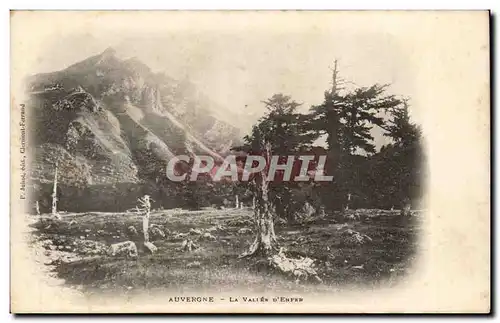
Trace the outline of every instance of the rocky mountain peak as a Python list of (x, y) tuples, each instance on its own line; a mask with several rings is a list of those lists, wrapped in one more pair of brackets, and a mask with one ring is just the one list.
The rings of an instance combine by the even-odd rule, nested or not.
[[(157, 181), (165, 168), (165, 163), (175, 154), (200, 154), (216, 156), (226, 153), (228, 148), (240, 137), (238, 129), (230, 124), (219, 119), (214, 111), (219, 108), (198, 92), (195, 85), (185, 80), (178, 81), (163, 74), (156, 74), (145, 64), (135, 57), (124, 60), (117, 58), (114, 48), (109, 48), (100, 54), (90, 57), (63, 70), (31, 77), (29, 87), (32, 100), (30, 106), (38, 131), (36, 139), (37, 153), (36, 162), (40, 169), (50, 169), (50, 162), (62, 158), (77, 169), (84, 167), (88, 172), (78, 172), (85, 175), (81, 182), (99, 184)], [(50, 181), (51, 173), (38, 172), (34, 179), (40, 182)], [(77, 185), (70, 179), (63, 184)]]
[(106, 48), (102, 53), (101, 56), (104, 57), (116, 57), (116, 50), (114, 48), (110, 47)]

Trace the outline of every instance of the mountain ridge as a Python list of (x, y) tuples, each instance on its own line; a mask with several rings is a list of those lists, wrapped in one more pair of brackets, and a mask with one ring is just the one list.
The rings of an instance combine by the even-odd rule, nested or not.
[(49, 182), (53, 179), (51, 174), (56, 161), (63, 165), (62, 173), (76, 172), (78, 176), (61, 177), (62, 184), (77, 185), (109, 184), (124, 182), (140, 182), (158, 179), (170, 158), (177, 154), (207, 154), (217, 159), (228, 153), (230, 147), (240, 141), (239, 129), (218, 118), (210, 108), (215, 105), (190, 82), (174, 80), (164, 73), (155, 73), (145, 64), (135, 57), (123, 60), (118, 58), (114, 49), (109, 48), (102, 52), (59, 71), (34, 75), (27, 78), (26, 83), (30, 98), (28, 103), (34, 124), (31, 138), (35, 146), (32, 179), (36, 182)]

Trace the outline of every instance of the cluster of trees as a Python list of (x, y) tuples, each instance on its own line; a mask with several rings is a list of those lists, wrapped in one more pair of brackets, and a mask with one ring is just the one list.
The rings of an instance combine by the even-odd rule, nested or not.
[[(135, 196), (145, 190), (154, 197), (154, 207), (178, 207), (194, 209), (214, 205), (235, 204), (236, 197), (247, 205), (255, 204), (262, 214), (270, 213), (290, 223), (294, 222), (306, 204), (318, 213), (329, 215), (346, 208), (395, 208), (400, 209), (409, 204), (418, 205), (421, 193), (423, 162), (421, 129), (409, 118), (409, 100), (386, 94), (387, 86), (375, 85), (368, 87), (342, 88), (335, 67), (331, 88), (325, 91), (322, 104), (310, 107), (304, 114), (301, 105), (287, 95), (276, 94), (263, 102), (267, 109), (265, 115), (254, 125), (250, 134), (245, 137), (243, 146), (232, 148), (242, 156), (256, 153), (269, 157), (273, 155), (285, 156), (294, 155), (327, 155), (327, 162), (324, 172), (334, 178), (334, 182), (301, 182), (267, 181), (263, 172), (252, 177), (250, 182), (213, 182), (208, 178), (201, 176), (197, 182), (187, 181), (174, 184), (166, 178), (165, 162), (147, 150), (140, 150), (136, 157), (139, 165), (145, 165), (139, 171), (139, 177), (146, 180), (139, 189), (130, 192), (132, 199), (125, 193), (123, 200), (136, 200)], [(372, 133), (374, 128), (379, 128), (382, 133), (390, 139), (387, 144), (377, 150)], [(116, 202), (108, 209), (118, 211), (128, 205), (116, 197)], [(179, 142), (183, 142), (181, 134), (175, 134), (169, 129), (163, 129)], [(320, 136), (326, 139), (326, 145), (321, 147), (313, 145)], [(79, 189), (78, 195), (93, 195)], [(174, 153), (183, 153), (180, 146)]]
[[(317, 213), (331, 214), (335, 211), (350, 208), (392, 208), (403, 209), (405, 205), (412, 204), (417, 207), (421, 193), (423, 162), (421, 129), (409, 118), (409, 100), (386, 94), (387, 86), (379, 85), (346, 89), (340, 87), (335, 69), (332, 88), (325, 91), (322, 104), (310, 107), (307, 113), (298, 112), (301, 105), (287, 95), (277, 94), (262, 102), (268, 110), (253, 127), (251, 133), (244, 138), (244, 145), (232, 149), (236, 152), (250, 154), (289, 156), (310, 154), (327, 156), (325, 173), (334, 177), (333, 182), (290, 182), (262, 180), (265, 171), (252, 177), (250, 182), (213, 182), (200, 175), (198, 182), (187, 181), (174, 184), (166, 179), (164, 162), (158, 161), (150, 176), (165, 195), (176, 196), (176, 206), (193, 209), (214, 205), (223, 205), (225, 200), (230, 200), (233, 206), (236, 198), (250, 205), (255, 197), (258, 205), (263, 199), (267, 199), (267, 209), (276, 216), (293, 223), (301, 212), (305, 204), (315, 209)], [(375, 127), (389, 139), (387, 144), (377, 149), (372, 134)], [(326, 138), (326, 145), (322, 147), (313, 145), (320, 136)], [(157, 201), (162, 202), (159, 195)]]
[[(423, 156), (421, 129), (411, 121), (409, 114), (409, 100), (386, 94), (387, 86), (376, 85), (348, 90), (340, 88), (335, 68), (332, 88), (325, 92), (322, 104), (311, 107), (307, 114), (297, 112), (300, 105), (289, 96), (278, 94), (263, 102), (267, 108), (267, 112), (253, 128), (251, 134), (244, 138), (245, 145), (234, 148), (251, 154), (257, 151), (262, 152), (265, 156), (298, 154), (316, 149), (312, 144), (321, 136), (326, 136), (325, 154), (327, 155), (326, 174), (333, 176), (334, 181), (317, 183), (277, 182), (267, 182), (265, 170), (257, 174), (253, 178), (253, 194), (258, 202), (254, 212), (257, 224), (257, 235), (254, 243), (247, 254), (269, 253), (275, 240), (273, 217), (280, 217), (292, 223), (302, 206), (307, 202), (315, 207), (317, 211), (332, 214), (337, 210), (360, 207), (375, 208), (393, 208), (408, 209), (411, 204), (417, 205), (421, 194)], [(390, 138), (390, 143), (377, 150), (371, 130), (376, 127), (380, 128), (384, 135)]]

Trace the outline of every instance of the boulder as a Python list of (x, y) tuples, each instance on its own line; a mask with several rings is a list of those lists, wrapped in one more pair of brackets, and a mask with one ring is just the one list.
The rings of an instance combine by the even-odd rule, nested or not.
[(190, 239), (187, 239), (183, 241), (180, 249), (182, 251), (187, 251), (191, 252), (192, 250), (200, 248)]
[(176, 233), (173, 238), (176, 239), (183, 239), (187, 237), (188, 235), (188, 233)]
[(215, 239), (217, 238), (210, 233), (206, 232), (202, 234), (202, 238), (208, 240), (213, 240), (211, 241), (217, 240)]
[(134, 258), (136, 258), (138, 255), (137, 247), (134, 242), (130, 241), (126, 241), (124, 242), (116, 243), (111, 245), (109, 250), (109, 254), (112, 256), (124, 256)]
[(202, 233), (203, 232), (199, 229), (190, 228), (189, 233), (192, 234), (201, 235)]
[(248, 228), (242, 228), (238, 230), (238, 234), (249, 234), (253, 232), (252, 229)]
[(127, 233), (131, 236), (137, 236), (138, 234), (138, 233), (137, 229), (133, 226), (132, 225), (127, 228)]
[(201, 267), (201, 263), (198, 261), (193, 261), (195, 262), (188, 263), (186, 266), (186, 268), (199, 268)]
[(158, 249), (155, 245), (150, 242), (145, 242), (144, 245), (148, 251), (152, 254), (154, 254)]
[(224, 230), (224, 229), (221, 225), (217, 225), (206, 229), (205, 231), (207, 232), (220, 231)]
[(166, 237), (165, 232), (158, 227), (158, 226), (154, 226), (150, 229), (151, 235), (154, 239), (161, 239)]

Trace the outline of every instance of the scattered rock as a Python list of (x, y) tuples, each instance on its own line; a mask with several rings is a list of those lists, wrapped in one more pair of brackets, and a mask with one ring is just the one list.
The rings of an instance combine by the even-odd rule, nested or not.
[(199, 229), (190, 228), (189, 232), (190, 234), (194, 234), (201, 235), (202, 233), (203, 232)]
[(148, 251), (152, 254), (154, 254), (158, 249), (153, 243), (149, 242), (145, 242), (144, 245)]
[(153, 226), (150, 230), (150, 232), (153, 238), (158, 238), (156, 239), (165, 238), (166, 236), (163, 230), (162, 230), (157, 226)]
[(216, 225), (218, 226), (213, 226), (205, 230), (207, 232), (221, 231), (225, 229), (220, 225)]
[(373, 241), (371, 240), (373, 239), (366, 235), (351, 229), (348, 229), (342, 232), (342, 236), (346, 243), (348, 244), (355, 245), (359, 245), (367, 243), (369, 241)]
[(284, 274), (295, 278), (297, 283), (301, 280), (305, 281), (311, 278), (318, 282), (322, 282), (321, 278), (318, 275), (314, 267), (314, 260), (308, 257), (301, 257), (297, 259), (292, 258), (288, 258), (284, 253), (284, 248), (281, 248), (279, 253), (268, 258), (269, 263), (272, 268), (276, 269), (280, 272)]
[(236, 220), (231, 220), (227, 222), (227, 225), (233, 227), (249, 227), (253, 225), (253, 224), (252, 220), (246, 219), (234, 219)]
[(186, 266), (186, 268), (199, 268), (201, 267), (201, 263), (198, 261), (193, 261), (195, 262), (188, 263)]
[(187, 237), (188, 237), (189, 234), (187, 233), (178, 233), (174, 235), (174, 239), (183, 239)]
[(39, 242), (42, 247), (47, 248), (54, 243), (52, 242), (54, 241), (47, 239), (45, 240), (43, 240)]
[(338, 231), (343, 229), (349, 226), (349, 225), (345, 223), (340, 225), (337, 227), (337, 229)]
[(138, 234), (138, 233), (137, 229), (133, 226), (132, 225), (127, 228), (127, 233), (132, 236), (137, 236)]
[[(79, 254), (87, 255), (106, 254), (106, 252), (107, 246), (103, 243), (97, 241), (89, 240), (83, 240), (78, 243), (74, 246), (74, 251), (78, 253)], [(69, 245), (65, 248), (69, 250), (72, 249)]]
[(351, 213), (349, 214), (345, 214), (344, 217), (345, 218), (349, 220), (355, 221), (360, 219), (360, 214), (356, 213)]
[(238, 234), (248, 234), (253, 233), (253, 230), (249, 228), (242, 228), (238, 230)]
[(111, 245), (109, 251), (110, 255), (113, 256), (125, 256), (133, 258), (135, 258), (138, 256), (137, 247), (134, 242), (130, 241), (126, 241), (124, 242), (116, 243)]
[(203, 233), (201, 237), (204, 239), (209, 240), (215, 241), (216, 239), (217, 238), (210, 233), (206, 232), (204, 233)]
[(183, 241), (180, 250), (183, 251), (188, 251), (190, 252), (195, 249), (199, 248), (191, 239), (187, 239)]

